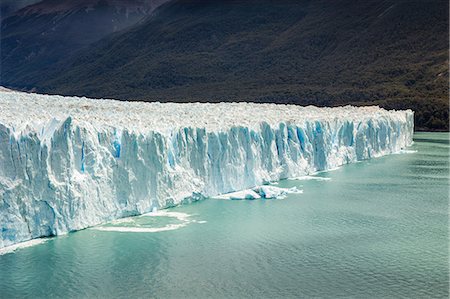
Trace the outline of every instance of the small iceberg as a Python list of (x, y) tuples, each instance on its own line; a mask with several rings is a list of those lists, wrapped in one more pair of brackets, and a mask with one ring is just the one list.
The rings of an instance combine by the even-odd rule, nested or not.
[(393, 154), (414, 154), (418, 152), (417, 150), (411, 150), (403, 149), (398, 152)]
[(299, 194), (303, 193), (303, 190), (300, 190), (296, 188), (298, 187), (286, 188), (282, 188), (273, 186), (263, 185), (264, 186), (259, 186), (254, 188), (253, 190), (259, 194), (262, 198), (269, 199), (280, 199), (285, 198), (287, 194), (291, 194), (294, 193)]
[(249, 189), (236, 192), (229, 193), (213, 197), (213, 198), (217, 199), (238, 200), (245, 200), (266, 199), (281, 199), (285, 198), (287, 194), (294, 193), (303, 193), (303, 190), (296, 189), (298, 187), (287, 188), (283, 188), (267, 185), (259, 186)]
[(241, 200), (245, 200), (243, 199), (249, 200), (260, 199), (261, 197), (260, 195), (251, 189), (246, 189), (248, 190), (245, 190), (229, 193), (217, 196), (213, 197), (215, 198), (220, 199)]

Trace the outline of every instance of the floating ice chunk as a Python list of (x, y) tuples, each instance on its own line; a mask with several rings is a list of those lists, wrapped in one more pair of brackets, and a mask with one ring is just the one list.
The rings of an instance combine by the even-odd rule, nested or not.
[(236, 192), (229, 193), (213, 197), (219, 199), (244, 200), (246, 199), (248, 200), (261, 199), (259, 198), (267, 199), (280, 198), (278, 199), (284, 198), (287, 194), (294, 193), (303, 193), (303, 190), (296, 189), (298, 187), (287, 188), (283, 188), (272, 186), (265, 185), (261, 186), (257, 186), (252, 189), (248, 189)]
[(404, 150), (401, 150), (397, 153), (394, 154), (413, 154), (419, 152), (416, 150), (408, 150), (402, 149)]
[(294, 193), (303, 193), (303, 190), (300, 190), (296, 188), (298, 187), (286, 188), (282, 188), (273, 186), (263, 185), (264, 186), (259, 186), (254, 188), (253, 190), (259, 194), (262, 198), (270, 199), (275, 198), (284, 198), (287, 194)]
[(213, 198), (222, 199), (241, 200), (247, 199), (248, 200), (252, 200), (261, 198), (261, 196), (257, 193), (251, 189), (247, 189), (245, 190), (239, 191), (216, 196)]

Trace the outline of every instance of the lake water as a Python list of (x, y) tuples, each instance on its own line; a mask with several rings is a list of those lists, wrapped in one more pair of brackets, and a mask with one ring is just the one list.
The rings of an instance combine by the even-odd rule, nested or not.
[(102, 229), (135, 228), (148, 232), (86, 230), (50, 239), (40, 244), (0, 256), (0, 298), (35, 297), (160, 297), (164, 298), (247, 297), (271, 298), (276, 297), (334, 297), (351, 296), (359, 298), (388, 297), (449, 297), (448, 201), (449, 197), (449, 133), (417, 133), (415, 143), (407, 153), (394, 155), (346, 166), (334, 171), (317, 175), (331, 180), (286, 180), (279, 183), (280, 187), (297, 187), (304, 190), (304, 194), (290, 194), (285, 199), (244, 201), (210, 199), (171, 209), (157, 217), (136, 217), (125, 222), (106, 225)]

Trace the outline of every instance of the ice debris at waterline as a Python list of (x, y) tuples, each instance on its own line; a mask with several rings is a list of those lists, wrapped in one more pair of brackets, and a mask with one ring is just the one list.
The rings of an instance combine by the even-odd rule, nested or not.
[(21, 249), (26, 248), (44, 243), (50, 239), (47, 238), (37, 238), (39, 239), (34, 239), (26, 241), (12, 245), (0, 248), (0, 255), (2, 255), (15, 252), (16, 251)]
[(303, 193), (303, 190), (296, 189), (298, 187), (287, 188), (283, 188), (272, 186), (263, 185), (265, 186), (259, 186), (251, 189), (241, 190), (236, 192), (232, 192), (216, 196), (213, 198), (219, 199), (242, 200), (251, 200), (263, 198), (264, 199), (272, 199), (276, 198), (280, 199), (285, 198), (286, 195), (292, 193)]
[(0, 247), (43, 236), (56, 235), (108, 222), (115, 219), (151, 212), (154, 207), (163, 208), (176, 205), (186, 200), (202, 198), (247, 189), (284, 178), (304, 176), (315, 172), (334, 168), (340, 165), (400, 151), (412, 143), (413, 111), (387, 111), (378, 107), (353, 107), (323, 108), (286, 105), (237, 103), (202, 104), (148, 103), (101, 100), (0, 91)]

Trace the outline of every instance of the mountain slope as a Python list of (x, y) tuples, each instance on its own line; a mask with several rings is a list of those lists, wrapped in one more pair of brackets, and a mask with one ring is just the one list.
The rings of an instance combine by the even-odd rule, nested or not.
[(39, 0), (2, 0), (0, 3), (0, 19), (3, 19), (12, 14), (18, 10), (26, 6), (30, 5), (34, 3), (39, 2)]
[(247, 101), (326, 105), (355, 104), (359, 105), (378, 104), (387, 108), (410, 108), (416, 110), (416, 124), (419, 129), (448, 130), (448, 2), (440, 0), (383, 0), (352, 1), (348, 0), (325, 1), (291, 0), (276, 1), (262, 0), (235, 1), (215, 0), (211, 1), (179, 0), (164, 4), (151, 19), (120, 34), (98, 42), (52, 76), (34, 82), (37, 90), (52, 93), (128, 99), (171, 101)]
[(48, 77), (54, 71), (60, 68), (68, 58), (81, 49), (112, 33), (117, 32), (136, 23), (144, 17), (150, 14), (155, 8), (166, 0), (79, 0), (75, 1), (67, 0), (47, 0), (25, 7), (2, 21), (1, 28), (1, 83), (5, 85), (33, 88), (37, 81)]

